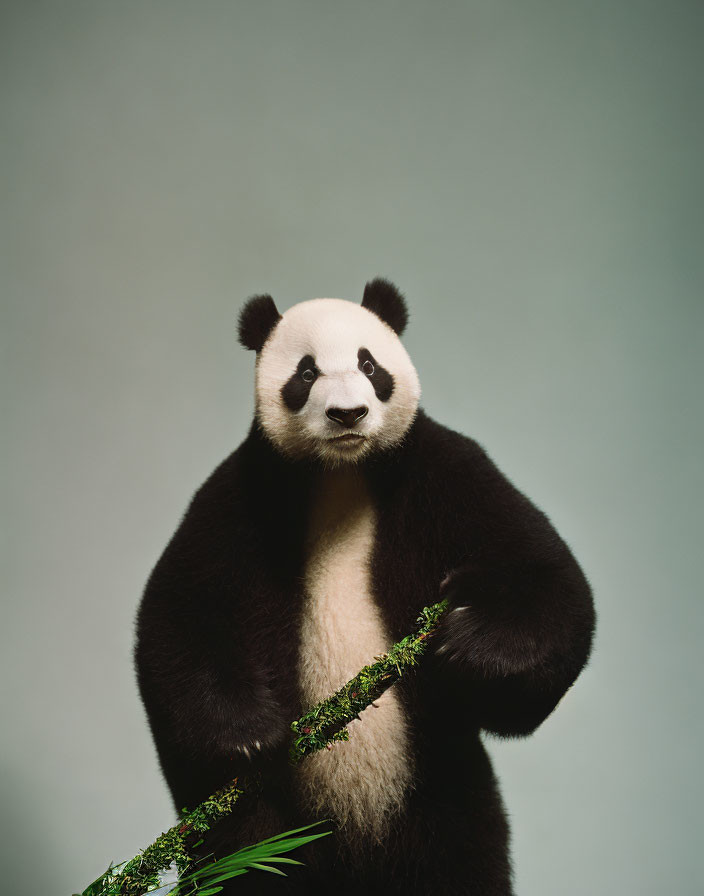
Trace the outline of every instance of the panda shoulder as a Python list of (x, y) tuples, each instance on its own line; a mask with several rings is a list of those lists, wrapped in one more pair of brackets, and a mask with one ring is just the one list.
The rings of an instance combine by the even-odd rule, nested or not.
[(185, 577), (196, 575), (198, 569), (220, 566), (226, 557), (233, 554), (233, 545), (246, 546), (251, 536), (251, 513), (249, 509), (257, 496), (253, 496), (252, 447), (248, 437), (242, 444), (222, 461), (197, 489), (188, 503), (174, 532), (155, 567), (151, 579), (158, 578), (168, 572), (178, 571)]
[(419, 478), (426, 483), (427, 490), (434, 500), (450, 507), (460, 504), (476, 507), (493, 508), (493, 512), (502, 507), (510, 513), (530, 503), (492, 459), (482, 445), (476, 440), (439, 423), (421, 412), (418, 417), (415, 438), (416, 469)]
[(427, 418), (422, 423), (423, 437), (420, 458), (423, 469), (428, 471), (426, 479), (429, 483), (432, 500), (450, 519), (456, 519), (464, 513), (469, 521), (478, 521), (486, 531), (510, 533), (517, 539), (533, 545), (540, 544), (540, 550), (551, 556), (564, 550), (564, 546), (547, 516), (497, 465), (477, 441)]
[(480, 443), (474, 439), (437, 422), (426, 414), (423, 410), (419, 410), (414, 426), (414, 439), (418, 460), (431, 468), (438, 467), (453, 473), (459, 470), (473, 470), (478, 473), (489, 468), (495, 468), (487, 453)]
[(267, 483), (276, 473), (276, 456), (270, 445), (254, 423), (248, 435), (238, 448), (222, 460), (196, 491), (189, 504), (183, 519), (220, 518), (224, 521), (237, 519), (238, 513), (248, 514), (252, 503), (258, 500), (258, 486)]

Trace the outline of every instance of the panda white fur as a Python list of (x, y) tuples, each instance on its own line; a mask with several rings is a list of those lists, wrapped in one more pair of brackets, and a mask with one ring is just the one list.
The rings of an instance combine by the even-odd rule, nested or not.
[[(297, 304), (283, 315), (258, 355), (256, 366), (256, 414), (267, 436), (286, 456), (319, 458), (323, 468), (313, 494), (304, 561), (305, 593), (301, 636), (299, 682), (304, 703), (312, 706), (334, 692), (392, 644), (370, 590), (369, 563), (376, 527), (374, 504), (357, 466), (369, 453), (389, 448), (402, 439), (416, 414), (420, 393), (417, 372), (396, 333), (381, 318), (362, 306), (337, 299), (317, 299)], [(387, 818), (399, 810), (413, 779), (413, 764), (403, 710), (392, 688), (350, 726), (350, 740), (329, 753), (314, 755), (299, 768), (301, 797), (321, 818), (331, 814), (339, 822), (382, 838)], [(379, 362), (380, 357), (394, 371), (392, 376)]]
[[(256, 352), (256, 412), (250, 435), (201, 488), (149, 580), (139, 612), (136, 658), (139, 683), (162, 766), (177, 806), (197, 803), (240, 770), (260, 767), (271, 786), (211, 836), (208, 847), (222, 852), (313, 819), (330, 818), (336, 835), (308, 850), (306, 868), (290, 875), (289, 892), (381, 890), (387, 893), (510, 893), (507, 824), (479, 730), (509, 735), (529, 733), (550, 713), (588, 658), (595, 623), (591, 593), (580, 568), (545, 516), (506, 480), (475, 442), (441, 427), (419, 410), (420, 387), (416, 371), (399, 337), (407, 322), (405, 301), (393, 284), (380, 279), (367, 284), (362, 305), (336, 299), (306, 300), (280, 315), (269, 295), (250, 299), (240, 317), (240, 342)], [(417, 676), (390, 689), (350, 726), (350, 741), (309, 757), (293, 771), (286, 763), (287, 726), (305, 709), (329, 695), (411, 629), (419, 610), (443, 594), (453, 605), (438, 636), (438, 651), (424, 662)], [(264, 892), (269, 883), (252, 874), (232, 892)]]

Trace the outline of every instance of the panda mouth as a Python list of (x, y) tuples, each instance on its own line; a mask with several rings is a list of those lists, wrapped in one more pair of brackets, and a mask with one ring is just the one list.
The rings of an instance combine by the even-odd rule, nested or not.
[(359, 433), (347, 433), (331, 438), (327, 441), (338, 443), (357, 443), (365, 440), (365, 436)]

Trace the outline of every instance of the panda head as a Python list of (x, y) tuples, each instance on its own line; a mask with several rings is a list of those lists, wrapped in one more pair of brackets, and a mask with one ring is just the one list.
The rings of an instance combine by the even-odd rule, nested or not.
[(408, 320), (404, 298), (390, 282), (378, 279), (367, 284), (361, 305), (340, 299), (315, 299), (297, 304), (281, 315), (269, 295), (252, 297), (241, 311), (239, 327), (239, 340), (246, 348), (256, 351), (256, 416), (267, 438), (285, 455), (294, 458), (316, 458), (330, 468), (359, 460), (401, 442), (417, 412), (420, 390), (417, 373), (399, 338)]

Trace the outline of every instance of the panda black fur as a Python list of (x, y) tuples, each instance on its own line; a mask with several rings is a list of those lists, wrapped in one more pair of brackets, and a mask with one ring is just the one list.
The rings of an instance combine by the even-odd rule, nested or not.
[[(506, 736), (529, 735), (552, 711), (589, 657), (595, 618), (589, 585), (572, 555), (544, 515), (504, 477), (477, 443), (438, 424), (418, 408), (419, 388), (415, 371), (399, 340), (407, 319), (404, 300), (392, 284), (379, 279), (367, 285), (362, 306), (336, 300), (305, 301), (280, 316), (270, 296), (254, 297), (240, 317), (240, 342), (257, 353), (257, 410), (249, 435), (200, 488), (151, 575), (139, 609), (135, 657), (139, 684), (163, 771), (177, 808), (195, 805), (237, 773), (260, 767), (269, 786), (215, 829), (204, 848), (220, 853), (320, 818), (331, 818), (335, 833), (300, 852), (304, 868), (292, 867), (287, 881), (256, 871), (231, 882), (232, 893), (345, 892), (503, 895), (511, 893), (507, 822), (480, 730)], [(444, 595), (451, 604), (430, 653), (414, 676), (400, 681), (351, 726), (350, 741), (310, 757), (292, 770), (286, 760), (289, 723), (413, 628), (419, 610)]]

